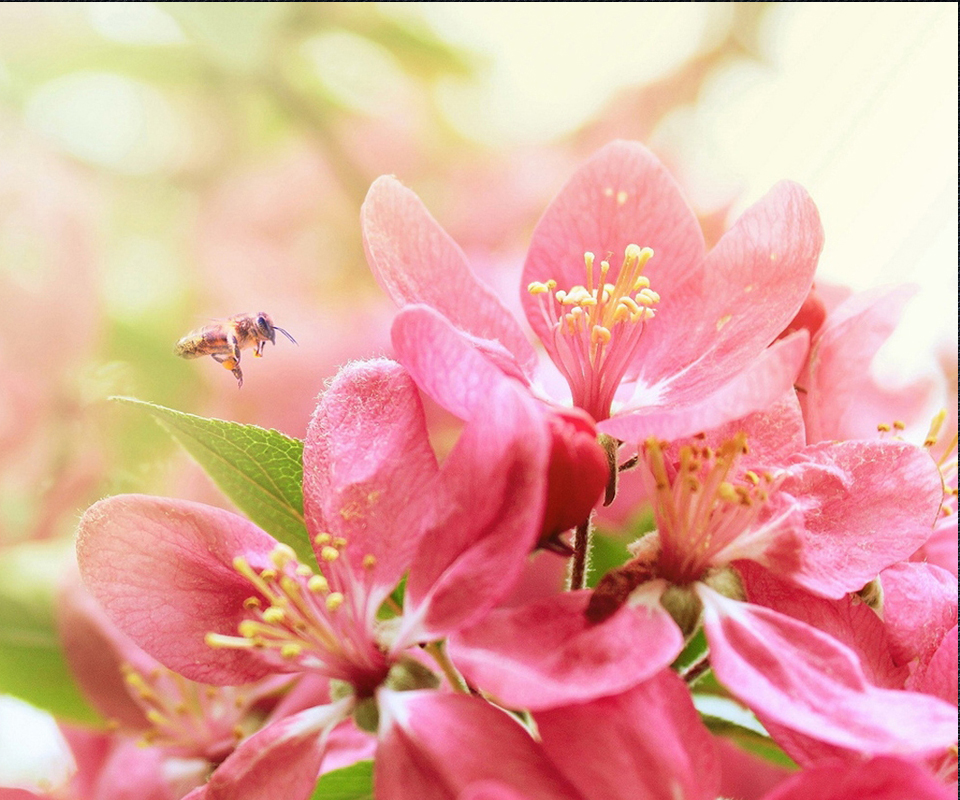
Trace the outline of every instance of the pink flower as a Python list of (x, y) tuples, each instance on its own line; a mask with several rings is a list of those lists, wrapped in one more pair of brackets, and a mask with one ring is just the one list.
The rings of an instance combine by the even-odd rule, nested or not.
[[(305, 796), (313, 786), (331, 729), (397, 676), (437, 684), (428, 669), (403, 652), (411, 645), (443, 638), (452, 630), (476, 620), (510, 588), (539, 535), (546, 497), (540, 479), (550, 458), (550, 441), (531, 424), (530, 398), (514, 393), (502, 393), (496, 418), (471, 421), (439, 471), (427, 437), (420, 400), (413, 383), (398, 364), (382, 360), (348, 366), (321, 399), (304, 444), (303, 468), (304, 518), (317, 558), (317, 566), (300, 563), (292, 551), (238, 515), (200, 504), (132, 495), (108, 498), (89, 509), (82, 520), (78, 543), (79, 563), (85, 582), (119, 627), (162, 664), (194, 680), (233, 686), (279, 673), (313, 673), (349, 684), (348, 696), (330, 705), (313, 707), (285, 717), (249, 736), (224, 762), (197, 796), (221, 797), (239, 782), (258, 787), (256, 797)], [(402, 619), (385, 627), (376, 618), (382, 603), (409, 569)]]
[[(815, 207), (801, 187), (782, 182), (747, 212), (707, 255), (699, 225), (671, 177), (648, 150), (636, 143), (615, 142), (601, 149), (573, 176), (547, 210), (535, 231), (523, 272), (525, 316), (569, 386), (574, 405), (587, 410), (602, 431), (625, 441), (652, 435), (686, 435), (769, 405), (791, 384), (806, 350), (802, 342), (785, 343), (761, 364), (754, 361), (793, 317), (809, 290), (823, 237)], [(384, 289), (400, 305), (435, 309), (507, 373), (529, 384), (537, 358), (520, 326), (509, 315), (499, 297), (477, 281), (462, 252), (433, 219), (416, 196), (391, 177), (382, 177), (372, 184), (361, 217), (368, 261)], [(434, 347), (430, 339), (408, 341), (405, 351)], [(721, 389), (723, 399), (707, 403)]]
[[(761, 715), (820, 740), (865, 752), (932, 752), (954, 741), (954, 710), (932, 697), (871, 686), (850, 649), (810, 626), (765, 608), (744, 603), (737, 566), (750, 561), (822, 597), (839, 598), (859, 589), (886, 566), (901, 559), (929, 535), (941, 494), (935, 467), (922, 449), (896, 442), (848, 442), (802, 448), (802, 428), (789, 420), (800, 418), (796, 401), (780, 408), (775, 416), (759, 414), (737, 425), (749, 432), (773, 432), (781, 453), (767, 446), (767, 465), (746, 462), (745, 434), (719, 430), (708, 440), (695, 439), (673, 451), (650, 439), (641, 451), (640, 471), (655, 502), (657, 532), (638, 541), (634, 561), (605, 575), (587, 607), (586, 616), (598, 625), (558, 623), (554, 617), (575, 611), (576, 594), (541, 602), (542, 627), (536, 624), (537, 615), (523, 608), (500, 610), (453, 636), (450, 651), (467, 678), (510, 703), (538, 694), (534, 686), (546, 686), (542, 694), (555, 700), (576, 690), (582, 701), (612, 688), (608, 676), (617, 674), (621, 691), (632, 675), (643, 679), (677, 655), (669, 633), (658, 626), (663, 605), (686, 635), (695, 630), (702, 611), (713, 670), (730, 691)], [(622, 642), (625, 611), (639, 615), (654, 636), (645, 638), (648, 652), (638, 659), (623, 656), (630, 649)], [(568, 647), (573, 654), (582, 641), (593, 660), (564, 659), (565, 671), (552, 666), (551, 653)], [(547, 677), (522, 667), (542, 663)], [(517, 642), (516, 648), (504, 648), (504, 639)]]
[(870, 365), (879, 348), (892, 333), (905, 305), (916, 289), (909, 287), (886, 287), (852, 295), (830, 311), (812, 339), (808, 360), (797, 382), (802, 390), (799, 394), (809, 442), (876, 437), (878, 424), (888, 425), (897, 420), (909, 423), (916, 419), (930, 395), (932, 383), (926, 379), (893, 391), (880, 386), (870, 372)]

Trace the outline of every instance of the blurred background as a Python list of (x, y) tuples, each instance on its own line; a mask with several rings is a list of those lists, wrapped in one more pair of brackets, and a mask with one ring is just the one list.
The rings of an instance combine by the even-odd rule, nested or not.
[[(367, 187), (380, 174), (393, 173), (414, 190), (512, 305), (529, 232), (549, 200), (581, 160), (612, 138), (639, 139), (654, 149), (678, 177), (711, 239), (781, 177), (805, 184), (821, 210), (827, 241), (819, 272), (824, 280), (859, 288), (911, 282), (920, 288), (876, 366), (890, 382), (939, 372), (938, 353), (953, 354), (956, 342), (957, 246), (957, 4), (592, 3), (588, 4), (392, 3), (0, 3), (0, 565), (7, 621), (30, 608), (34, 636), (50, 631), (50, 554), (68, 551), (76, 519), (87, 505), (110, 492), (141, 491), (222, 501), (148, 416), (106, 401), (111, 394), (131, 395), (185, 411), (259, 424), (302, 437), (323, 382), (347, 359), (387, 353), (391, 308), (366, 270), (357, 215)], [(299, 347), (281, 339), (256, 362), (246, 356), (244, 388), (211, 360), (183, 361), (172, 355), (177, 338), (215, 318), (263, 310), (298, 339)], [(0, 693), (18, 688), (0, 659)], [(0, 614), (0, 648), (16, 633)]]

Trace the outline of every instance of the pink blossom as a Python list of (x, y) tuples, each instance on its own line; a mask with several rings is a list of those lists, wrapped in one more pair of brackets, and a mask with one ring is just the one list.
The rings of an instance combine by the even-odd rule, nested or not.
[(897, 389), (889, 389), (879, 385), (870, 372), (871, 363), (880, 347), (893, 331), (906, 303), (915, 291), (912, 286), (876, 289), (852, 295), (830, 311), (812, 339), (809, 357), (801, 375), (797, 378), (809, 442), (864, 438), (875, 438), (878, 425), (914, 421), (928, 400), (933, 386), (930, 380), (921, 380)]
[[(765, 467), (749, 461), (742, 432), (713, 446), (697, 438), (673, 451), (650, 439), (641, 450), (640, 470), (656, 503), (657, 531), (638, 541), (635, 560), (604, 576), (586, 609), (596, 628), (558, 625), (544, 607), (538, 612), (547, 621), (540, 631), (529, 609), (500, 610), (452, 637), (451, 650), (464, 673), (479, 685), (513, 701), (546, 686), (545, 696), (558, 697), (555, 681), (583, 700), (612, 688), (604, 675), (617, 674), (621, 688), (629, 684), (629, 674), (642, 677), (669, 663), (676, 654), (656, 612), (666, 606), (684, 634), (694, 631), (702, 609), (713, 669), (730, 691), (759, 713), (814, 738), (865, 752), (932, 752), (954, 741), (954, 710), (928, 696), (873, 687), (849, 648), (812, 627), (768, 609), (744, 603), (736, 566), (750, 561), (824, 598), (839, 598), (859, 589), (886, 566), (901, 559), (929, 535), (941, 494), (935, 467), (922, 449), (897, 442), (849, 442), (811, 446), (773, 458), (774, 448), (763, 448), (771, 459)], [(624, 610), (638, 614), (653, 636), (645, 639), (648, 652), (636, 660), (622, 657), (629, 649), (621, 642)], [(550, 653), (576, 648), (580, 641), (591, 642), (589, 668), (560, 670), (551, 666)], [(781, 435), (797, 426), (766, 421), (761, 414), (751, 419), (758, 433), (773, 431), (788, 449), (797, 437)], [(542, 664), (544, 675), (528, 674), (529, 667)], [(800, 414), (795, 403), (779, 414)], [(504, 641), (517, 641), (516, 649), (504, 646)]]
[[(310, 672), (349, 683), (351, 695), (331, 705), (314, 707), (283, 717), (249, 737), (226, 759), (197, 797), (220, 797), (238, 782), (259, 787), (250, 797), (305, 796), (317, 774), (331, 730), (387, 681), (395, 667), (410, 672), (408, 646), (442, 637), (483, 615), (509, 588), (538, 537), (546, 498), (540, 478), (550, 457), (550, 441), (531, 427), (530, 399), (516, 393), (500, 396), (497, 419), (471, 421), (439, 471), (429, 443), (417, 392), (406, 373), (395, 362), (378, 361), (348, 366), (322, 397), (304, 444), (304, 516), (320, 569), (300, 563), (292, 551), (238, 515), (199, 504), (133, 495), (104, 499), (84, 515), (77, 545), (82, 577), (120, 628), (162, 663), (194, 680), (233, 685), (280, 673)], [(376, 620), (379, 607), (409, 568), (403, 617), (387, 629)]]
[[(624, 440), (655, 434), (690, 434), (703, 427), (701, 416), (689, 412), (747, 368), (793, 317), (808, 291), (823, 237), (816, 211), (803, 189), (783, 182), (749, 210), (706, 256), (700, 227), (674, 182), (655, 158), (638, 143), (615, 142), (602, 149), (573, 176), (544, 214), (535, 231), (523, 273), (526, 318), (569, 385), (574, 404), (592, 414), (600, 430)], [(434, 308), (509, 374), (528, 383), (537, 358), (519, 325), (510, 317), (497, 295), (477, 281), (463, 254), (412, 193), (390, 177), (379, 178), (372, 186), (361, 213), (368, 261), (384, 289), (399, 304)], [(728, 387), (722, 418), (711, 420), (712, 426), (768, 405), (791, 384), (803, 355), (790, 348), (777, 351), (778, 362), (756, 372), (748, 388)], [(428, 350), (434, 344), (424, 338), (418, 345)]]

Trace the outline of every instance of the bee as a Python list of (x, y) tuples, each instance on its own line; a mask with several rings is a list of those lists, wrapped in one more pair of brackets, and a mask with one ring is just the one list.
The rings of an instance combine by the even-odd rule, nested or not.
[(175, 348), (176, 355), (188, 359), (197, 358), (208, 355), (233, 373), (238, 382), (238, 388), (242, 387), (243, 377), (240, 366), (241, 350), (254, 347), (254, 357), (262, 357), (264, 346), (268, 341), (275, 344), (277, 330), (296, 345), (296, 340), (285, 330), (273, 324), (271, 317), (264, 312), (235, 315), (191, 332), (178, 341)]

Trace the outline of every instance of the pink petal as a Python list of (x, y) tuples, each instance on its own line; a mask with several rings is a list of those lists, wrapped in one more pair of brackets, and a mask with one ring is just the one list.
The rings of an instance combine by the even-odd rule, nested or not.
[(958, 615), (958, 593), (956, 579), (946, 571), (932, 565), (904, 562), (892, 566), (882, 572), (880, 577), (883, 589), (883, 616), (892, 644), (893, 653), (898, 663), (905, 664), (915, 659), (924, 664), (940, 645), (947, 631), (956, 627)]
[(911, 561), (926, 562), (940, 567), (950, 572), (956, 578), (958, 574), (958, 515), (954, 512), (938, 521), (929, 540), (910, 557)]
[(920, 663), (917, 670), (907, 682), (907, 688), (935, 696), (954, 706), (958, 705), (958, 686), (957, 675), (958, 653), (958, 629), (956, 624), (943, 638), (939, 646), (926, 661)]
[(805, 529), (800, 568), (788, 577), (813, 592), (830, 597), (840, 597), (846, 592), (859, 590), (885, 567), (906, 558), (928, 539), (938, 514), (942, 491), (939, 471), (923, 449), (894, 441), (849, 441), (838, 443), (812, 445), (798, 455), (779, 489), (798, 499), (805, 506)]
[(704, 604), (704, 627), (710, 648), (711, 665), (719, 681), (758, 715), (818, 740), (868, 754), (930, 754), (956, 742), (957, 709), (927, 695), (877, 688), (868, 683), (853, 651), (828, 636), (801, 622), (764, 608), (730, 600), (699, 583), (696, 588)]
[(354, 363), (343, 368), (322, 396), (308, 430), (304, 448), (304, 511), (311, 536), (324, 531), (347, 540), (345, 556), (329, 566), (335, 570), (351, 568), (350, 586), (367, 585), (368, 614), (371, 618), (408, 568), (434, 497), (428, 488), (437, 475), (437, 463), (427, 435), (422, 405), (415, 384), (399, 364), (384, 359)]
[(128, 663), (142, 674), (148, 674), (158, 665), (118, 629), (99, 605), (80, 583), (78, 575), (68, 575), (60, 592), (57, 614), (58, 633), (70, 669), (86, 697), (103, 716), (129, 729), (143, 729), (150, 726), (142, 710), (134, 701), (121, 671), (121, 663)]
[(494, 782), (508, 787), (526, 800), (577, 800), (580, 796), (544, 756), (530, 735), (511, 717), (478, 698), (427, 691), (394, 692), (382, 689), (376, 693), (380, 710), (379, 746), (375, 762), (374, 783), (377, 796), (397, 800), (450, 800), (480, 782)]
[(476, 277), (459, 247), (429, 213), (415, 193), (403, 186), (392, 176), (382, 176), (371, 185), (361, 211), (364, 245), (368, 263), (381, 286), (399, 306), (425, 304), (437, 310), (460, 329), (481, 339), (496, 341), (510, 352), (525, 372), (532, 372), (536, 364), (536, 355), (526, 336), (499, 297)]
[(682, 649), (683, 639), (677, 625), (658, 602), (663, 589), (662, 581), (658, 591), (647, 590), (640, 600), (637, 591), (629, 603), (599, 625), (588, 622), (585, 612), (591, 592), (569, 592), (516, 608), (495, 610), (475, 625), (460, 632), (449, 640), (450, 657), (468, 681), (509, 707), (535, 710), (576, 703), (624, 691), (669, 665)]
[(530, 283), (556, 279), (559, 288), (566, 290), (585, 283), (584, 252), (594, 252), (598, 261), (611, 254), (611, 279), (615, 279), (626, 246), (632, 243), (653, 249), (655, 254), (646, 272), (654, 289), (661, 293), (692, 275), (704, 252), (703, 236), (695, 216), (681, 194), (676, 182), (652, 153), (637, 142), (615, 141), (600, 149), (572, 176), (546, 210), (534, 232), (522, 275), (522, 300), (528, 321), (542, 340), (549, 336), (537, 299), (525, 290)]
[(242, 742), (234, 752), (217, 768), (204, 788), (203, 800), (307, 800), (313, 792), (324, 755), (328, 733), (349, 714), (350, 698), (331, 705), (311, 708), (270, 724)]
[(157, 747), (144, 748), (132, 739), (119, 741), (98, 773), (92, 800), (175, 800), (178, 796), (165, 775), (164, 762), (167, 756), (162, 749)]
[(598, 429), (626, 442), (640, 442), (651, 436), (666, 439), (677, 439), (715, 428), (753, 413), (766, 411), (793, 389), (793, 384), (806, 356), (807, 348), (806, 333), (801, 331), (776, 343), (762, 352), (729, 382), (687, 404), (680, 401), (676, 405), (667, 403), (641, 407), (629, 406), (615, 412), (614, 416), (598, 424)]
[(718, 796), (740, 800), (760, 800), (767, 792), (781, 783), (792, 774), (793, 770), (741, 748), (732, 741), (722, 736), (715, 736), (714, 739), (721, 765), (721, 779)]
[(471, 419), (476, 413), (490, 408), (490, 397), (495, 388), (505, 384), (508, 379), (460, 332), (447, 320), (434, 310), (425, 306), (413, 306), (401, 310), (395, 318), (392, 329), (392, 341), (396, 354), (423, 392), (460, 419)]
[(763, 798), (763, 800), (847, 800), (907, 800), (949, 800), (956, 794), (935, 780), (921, 768), (911, 762), (891, 757), (878, 757), (862, 763), (841, 763), (833, 762), (807, 769), (791, 777)]
[(253, 593), (250, 584), (233, 569), (232, 560), (243, 555), (256, 570), (270, 565), (267, 555), (277, 544), (274, 539), (244, 518), (220, 509), (192, 502), (136, 495), (120, 495), (97, 502), (82, 516), (78, 534), (77, 551), (81, 574), (88, 589), (98, 599), (113, 622), (138, 645), (166, 666), (196, 681), (213, 684), (242, 684), (275, 672), (249, 650), (210, 648), (203, 639), (209, 631), (235, 636), (238, 622), (246, 616), (242, 601)]
[(439, 638), (477, 619), (510, 590), (540, 534), (545, 502), (544, 477), (549, 459), (550, 444), (539, 409), (531, 399), (503, 384), (489, 395), (489, 407), (497, 413), (478, 417), (467, 424), (457, 444), (442, 467), (437, 504), (438, 520), (420, 541), (407, 583), (403, 627), (393, 648), (398, 649), (415, 640)]
[(641, 798), (652, 800), (673, 800), (680, 797), (690, 800), (713, 800), (719, 787), (720, 767), (713, 741), (693, 706), (689, 691), (680, 679), (668, 670), (663, 670), (654, 677), (624, 693), (587, 703), (537, 713), (535, 717), (545, 753), (585, 797), (606, 800)]
[(903, 688), (908, 672), (901, 662), (895, 661), (891, 653), (891, 639), (883, 620), (867, 605), (853, 596), (847, 595), (837, 600), (822, 598), (777, 577), (767, 570), (751, 562), (738, 562), (736, 566), (744, 585), (747, 601), (754, 605), (761, 605), (810, 625), (850, 648), (856, 655), (869, 683), (886, 688)]
[(767, 195), (748, 209), (710, 252), (700, 268), (703, 277), (670, 289), (659, 284), (650, 269), (651, 286), (662, 296), (657, 313), (643, 333), (645, 343), (638, 358), (640, 380), (645, 387), (661, 387), (662, 403), (694, 403), (718, 389), (776, 338), (799, 309), (809, 291), (823, 241), (823, 233), (815, 205), (802, 187), (784, 180), (773, 187)]
[[(749, 451), (739, 462), (742, 467), (748, 466), (758, 469), (783, 463), (805, 447), (806, 442), (802, 414), (796, 392), (791, 387), (777, 402), (767, 408), (705, 431), (697, 444), (718, 447), (741, 432), (746, 434)], [(694, 440), (672, 442), (675, 448)]]
[(852, 296), (829, 314), (825, 323), (813, 341), (809, 362), (798, 382), (805, 392), (801, 394), (809, 442), (876, 437), (876, 425), (898, 420), (910, 423), (924, 407), (932, 387), (930, 381), (920, 381), (893, 391), (879, 386), (870, 371), (870, 366), (878, 350), (895, 329), (904, 307), (917, 289), (907, 286), (876, 289)]

